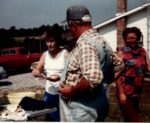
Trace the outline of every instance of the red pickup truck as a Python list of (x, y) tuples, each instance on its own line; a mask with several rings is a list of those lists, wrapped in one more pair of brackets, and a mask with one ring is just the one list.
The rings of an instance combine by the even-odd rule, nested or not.
[(40, 53), (35, 53), (31, 54), (30, 51), (23, 47), (12, 47), (14, 48), (9, 48), (3, 49), (1, 50), (0, 61), (0, 65), (4, 67), (7, 71), (10, 71), (18, 69), (29, 69), (31, 65), (31, 63), (32, 63), (39, 60), (41, 55)]

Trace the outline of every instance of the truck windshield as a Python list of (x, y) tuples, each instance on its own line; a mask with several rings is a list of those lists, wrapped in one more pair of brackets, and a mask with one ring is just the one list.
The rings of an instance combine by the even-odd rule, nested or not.
[(25, 55), (30, 53), (29, 52), (27, 49), (22, 49), (21, 48), (20, 53)]

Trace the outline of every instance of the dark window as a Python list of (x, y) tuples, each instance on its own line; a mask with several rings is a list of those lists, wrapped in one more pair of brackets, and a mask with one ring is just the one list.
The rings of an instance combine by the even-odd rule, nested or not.
[(30, 53), (29, 52), (27, 49), (22, 49), (21, 48), (20, 53), (25, 55)]
[(16, 54), (16, 51), (14, 50), (10, 50), (10, 54)]

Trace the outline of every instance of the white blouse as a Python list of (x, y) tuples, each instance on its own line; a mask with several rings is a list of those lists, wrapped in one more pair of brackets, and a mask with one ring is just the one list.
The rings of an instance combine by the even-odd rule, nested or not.
[[(50, 75), (55, 74), (61, 75), (59, 76), (61, 77), (63, 69), (64, 69), (65, 63), (65, 53), (68, 52), (64, 49), (60, 52), (59, 52), (55, 58), (51, 57), (51, 54), (50, 56), (49, 51), (46, 51), (45, 54), (45, 62), (44, 69), (48, 77), (50, 77)], [(58, 94), (59, 85), (60, 81), (54, 82), (49, 81), (51, 80), (46, 80), (45, 91), (51, 94)]]

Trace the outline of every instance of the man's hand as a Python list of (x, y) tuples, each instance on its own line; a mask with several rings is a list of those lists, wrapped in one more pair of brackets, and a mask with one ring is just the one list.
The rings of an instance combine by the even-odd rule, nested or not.
[(63, 85), (60, 85), (59, 91), (64, 97), (71, 98), (74, 94), (74, 87), (71, 85), (67, 85), (61, 84)]
[(60, 85), (60, 87), (59, 92), (65, 97), (70, 98), (74, 96), (78, 96), (79, 95), (87, 92), (88, 90), (89, 92), (91, 87), (90, 86), (89, 80), (88, 82), (83, 76), (80, 81), (81, 82), (78, 82), (75, 86), (69, 85)]

